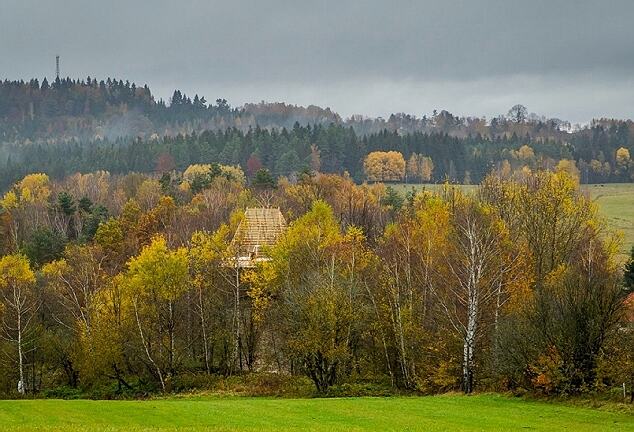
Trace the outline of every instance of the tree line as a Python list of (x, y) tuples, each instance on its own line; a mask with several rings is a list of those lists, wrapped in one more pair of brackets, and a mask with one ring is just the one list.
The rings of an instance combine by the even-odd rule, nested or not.
[(447, 179), (465, 184), (478, 184), (493, 168), (503, 175), (527, 167), (531, 169), (551, 169), (563, 160), (577, 170), (582, 183), (619, 182), (632, 182), (634, 168), (629, 149), (629, 141), (612, 139), (597, 126), (595, 132), (599, 140), (580, 138), (582, 145), (516, 135), (488, 138), (482, 135), (460, 138), (444, 133), (423, 133), (401, 134), (387, 130), (374, 134), (359, 136), (352, 128), (337, 124), (305, 126), (296, 123), (291, 130), (264, 129), (257, 126), (245, 132), (235, 128), (217, 132), (210, 131), (142, 140), (98, 140), (85, 144), (77, 142), (38, 144), (5, 144), (0, 152), (7, 158), (0, 159), (0, 187), (4, 190), (31, 172), (43, 172), (55, 179), (61, 179), (78, 171), (85, 173), (102, 170), (115, 174), (168, 172), (172, 170), (184, 171), (189, 165), (213, 162), (228, 165), (237, 165), (251, 176), (262, 165), (275, 176), (296, 176), (304, 170), (338, 175), (347, 172), (358, 183), (376, 178), (367, 175), (365, 161), (372, 152), (399, 152), (410, 167), (402, 177), (378, 180), (439, 183)]
[[(607, 390), (623, 383), (631, 389), (634, 353), (625, 297), (630, 290), (615, 259), (619, 244), (594, 204), (579, 191), (579, 179), (564, 167), (488, 174), (471, 195), (448, 183), (438, 193), (411, 190), (404, 196), (381, 183), (357, 185), (349, 175), (304, 173), (276, 180), (265, 167), (258, 168), (247, 187), (246, 176), (236, 165), (193, 165), (181, 173), (115, 175), (104, 170), (53, 181), (45, 174), (28, 174), (6, 193), (1, 201), (0, 314), (2, 321), (0, 392), (14, 395), (19, 381), (22, 393), (74, 388), (100, 395), (134, 394), (139, 391), (176, 392), (204, 386), (212, 377), (258, 372), (309, 376), (319, 394), (327, 394), (333, 386), (358, 381), (386, 383), (393, 388), (429, 393), (453, 390), (521, 390), (544, 394), (571, 394)], [(247, 207), (279, 207), (289, 226), (253, 269), (235, 265), (241, 239), (235, 234)]]
[(477, 184), (493, 168), (504, 171), (524, 166), (549, 169), (563, 159), (574, 162), (584, 183), (631, 182), (634, 169), (630, 154), (634, 149), (634, 125), (633, 121), (599, 119), (584, 127), (573, 127), (560, 119), (548, 119), (532, 114), (522, 105), (513, 106), (508, 114), (493, 118), (459, 117), (443, 110), (421, 118), (401, 113), (393, 114), (387, 119), (356, 116), (344, 119), (330, 110), (312, 106), (306, 108), (278, 103), (248, 104), (240, 108), (231, 108), (226, 100), (219, 98), (214, 105), (196, 94), (193, 99), (176, 89), (168, 101), (156, 101), (148, 87), (116, 79), (98, 80), (88, 77), (84, 79), (29, 80), (0, 82), (0, 188), (4, 191), (30, 172), (44, 172), (57, 180), (77, 172), (108, 171), (112, 173), (154, 172), (158, 156), (163, 152), (170, 153), (178, 170), (184, 170), (190, 164), (214, 162), (241, 166), (245, 171), (250, 157), (255, 157), (276, 176), (302, 172), (303, 166), (325, 173), (349, 173), (358, 183), (366, 179), (363, 167), (366, 156), (375, 151), (399, 151), (407, 161), (413, 156), (430, 159), (435, 167), (429, 181), (438, 182), (448, 178), (452, 181)]

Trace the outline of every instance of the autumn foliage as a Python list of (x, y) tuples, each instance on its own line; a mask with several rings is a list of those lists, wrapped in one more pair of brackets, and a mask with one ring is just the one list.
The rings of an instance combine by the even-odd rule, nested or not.
[[(308, 377), (318, 394), (327, 394), (342, 384), (361, 381), (386, 383), (394, 389), (423, 392), (523, 389), (543, 394), (569, 394), (600, 390), (612, 384), (634, 385), (633, 353), (615, 343), (619, 334), (632, 338), (621, 313), (623, 292), (615, 257), (617, 241), (591, 201), (578, 191), (577, 179), (567, 167), (491, 175), (470, 195), (447, 183), (438, 193), (412, 191), (395, 206), (398, 193), (378, 182), (400, 180), (407, 166), (400, 152), (375, 152), (365, 160), (366, 175), (375, 184), (356, 185), (349, 176), (305, 172), (298, 176), (278, 179), (274, 187), (249, 186), (234, 166), (196, 165), (181, 173), (117, 176), (102, 172), (75, 176), (66, 182), (53, 182), (44, 174), (28, 175), (5, 194), (1, 202), (0, 313), (4, 335), (0, 347), (7, 355), (0, 364), (0, 393), (11, 395), (20, 380), (26, 393), (69, 387), (113, 396), (147, 391), (166, 392), (200, 388), (219, 376), (266, 371)], [(278, 206), (288, 221), (288, 228), (274, 243), (243, 259), (236, 231), (246, 207)], [(424, 179), (432, 168), (424, 156), (411, 157), (407, 169)]]
[(368, 181), (399, 181), (404, 178), (405, 172), (405, 161), (402, 154), (396, 151), (378, 152), (379, 151), (368, 154), (364, 161), (364, 172)]

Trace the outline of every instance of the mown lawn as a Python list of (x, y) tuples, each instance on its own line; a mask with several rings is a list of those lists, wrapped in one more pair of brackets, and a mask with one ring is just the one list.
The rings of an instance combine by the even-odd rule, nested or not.
[(226, 398), (174, 398), (139, 401), (44, 400), (0, 400), (0, 430), (15, 431), (162, 431), (175, 430), (230, 431), (497, 431), (520, 430), (553, 431), (611, 431), (634, 430), (634, 414), (603, 411), (538, 402), (529, 402), (500, 396), (481, 395), (468, 397), (462, 396), (320, 399)]

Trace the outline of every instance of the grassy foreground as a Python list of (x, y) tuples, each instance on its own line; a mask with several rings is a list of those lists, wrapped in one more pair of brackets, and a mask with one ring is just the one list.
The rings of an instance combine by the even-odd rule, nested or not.
[(0, 400), (0, 430), (15, 431), (169, 431), (177, 430), (228, 431), (301, 431), (496, 431), (519, 430), (558, 431), (562, 430), (597, 431), (634, 430), (634, 414), (610, 412), (538, 402), (530, 402), (498, 396), (481, 395), (469, 397), (457, 396), (373, 398), (315, 399), (233, 398), (175, 398), (139, 401), (45, 400)]

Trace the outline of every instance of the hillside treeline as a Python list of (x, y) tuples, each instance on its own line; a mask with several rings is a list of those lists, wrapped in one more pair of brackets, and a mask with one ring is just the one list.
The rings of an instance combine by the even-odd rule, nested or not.
[(32, 172), (43, 172), (55, 179), (61, 179), (78, 171), (86, 173), (101, 169), (117, 175), (135, 172), (151, 173), (166, 168), (157, 164), (160, 153), (169, 154), (176, 169), (183, 170), (192, 163), (216, 163), (238, 165), (247, 172), (250, 157), (256, 158), (276, 176), (302, 172), (304, 167), (324, 173), (349, 173), (356, 182), (364, 181), (363, 160), (372, 151), (398, 151), (408, 161), (412, 155), (431, 158), (435, 168), (429, 181), (449, 180), (477, 184), (492, 168), (504, 172), (522, 167), (550, 169), (563, 159), (574, 162), (584, 183), (632, 181), (634, 166), (629, 156), (634, 149), (634, 122), (602, 119), (574, 130), (564, 121), (539, 117), (520, 105), (513, 106), (508, 114), (491, 119), (455, 116), (445, 111), (421, 118), (401, 113), (391, 115), (387, 120), (353, 116), (345, 120), (331, 110), (312, 106), (306, 108), (278, 103), (248, 104), (240, 108), (231, 108), (225, 99), (217, 99), (215, 105), (196, 95), (192, 98), (176, 89), (168, 102), (155, 100), (149, 88), (110, 78), (102, 82), (89, 77), (84, 80), (58, 79), (51, 83), (36, 80), (0, 82), (0, 190), (6, 191), (12, 184)]
[[(217, 98), (214, 105), (196, 94), (193, 98), (176, 89), (168, 101), (155, 99), (149, 87), (114, 78), (99, 81), (89, 76), (85, 79), (62, 78), (49, 82), (45, 77), (41, 82), (37, 79), (0, 82), (0, 136), (2, 142), (49, 142), (74, 140), (89, 141), (100, 138), (115, 139), (119, 137), (148, 138), (154, 133), (174, 135), (235, 127), (244, 132), (258, 125), (263, 128), (291, 129), (297, 121), (302, 125), (315, 124), (326, 126), (331, 123), (353, 128), (358, 135), (366, 135), (386, 130), (403, 134), (416, 132), (433, 133), (444, 133), (463, 138), (480, 134), (487, 137), (510, 136), (514, 133), (519, 136), (529, 135), (540, 139), (567, 140), (569, 136), (584, 135), (596, 126), (627, 140), (634, 126), (631, 120), (596, 119), (588, 126), (572, 125), (564, 120), (539, 116), (520, 104), (513, 106), (507, 113), (490, 119), (475, 116), (461, 117), (443, 110), (419, 117), (405, 113), (395, 113), (386, 118), (370, 118), (360, 113), (345, 119), (330, 109), (312, 105), (305, 107), (277, 102), (248, 103), (239, 108), (231, 108), (225, 99)], [(624, 125), (629, 131), (617, 130)]]
[(0, 189), (5, 190), (30, 172), (43, 172), (55, 179), (61, 179), (79, 171), (85, 173), (102, 170), (115, 174), (135, 172), (150, 174), (185, 170), (190, 164), (216, 163), (238, 166), (250, 176), (261, 167), (269, 169), (274, 176), (292, 176), (305, 171), (338, 174), (348, 173), (358, 184), (369, 178), (364, 171), (364, 161), (370, 153), (378, 151), (395, 151), (401, 153), (407, 162), (412, 156), (429, 158), (434, 168), (425, 179), (408, 170), (399, 180), (405, 182), (442, 182), (446, 179), (465, 184), (478, 184), (492, 169), (504, 174), (527, 167), (534, 170), (554, 168), (562, 160), (569, 161), (578, 171), (582, 183), (628, 182), (633, 180), (634, 164), (630, 157), (630, 142), (626, 123), (616, 129), (615, 133), (607, 132), (597, 124), (588, 135), (580, 135), (569, 142), (513, 134), (490, 138), (480, 135), (461, 138), (444, 133), (416, 132), (404, 135), (386, 130), (361, 137), (352, 128), (334, 124), (305, 126), (296, 123), (291, 130), (264, 129), (257, 126), (245, 132), (235, 128), (217, 132), (210, 131), (143, 140), (98, 140), (85, 144), (76, 142), (5, 144), (0, 152), (7, 156), (0, 164)]
[[(634, 347), (621, 272), (614, 259), (618, 245), (592, 202), (578, 191), (578, 180), (567, 171), (523, 170), (503, 176), (489, 174), (471, 196), (448, 184), (438, 194), (410, 191), (404, 197), (380, 183), (359, 186), (348, 176), (306, 173), (276, 181), (267, 169), (258, 168), (248, 187), (237, 167), (211, 165), (189, 167), (184, 173), (115, 175), (104, 171), (72, 176), (57, 182), (42, 174), (30, 174), (15, 184), (1, 201), (0, 315), (2, 319), (0, 390), (5, 395), (75, 388), (99, 398), (142, 392), (175, 392), (204, 387), (213, 377), (259, 372), (309, 376), (319, 394), (327, 394), (333, 386), (356, 382), (382, 383), (396, 389), (433, 393), (455, 390), (520, 390), (543, 394), (578, 394), (634, 386)], [(279, 207), (290, 225), (254, 268), (235, 265), (241, 240), (235, 233), (247, 207)]]
[(147, 139), (154, 135), (163, 136), (237, 127), (245, 131), (259, 123), (262, 127), (292, 127), (293, 122), (327, 124), (341, 121), (340, 117), (329, 110), (313, 106), (305, 108), (276, 104), (249, 105), (249, 110), (231, 108), (225, 99), (217, 98), (214, 105), (196, 94), (193, 98), (176, 89), (167, 102), (161, 99), (156, 100), (147, 85), (142, 86), (109, 77), (106, 81), (88, 77), (84, 79), (59, 78), (50, 83), (45, 77), (41, 82), (37, 79), (0, 82), (0, 143), (28, 143), (79, 142), (88, 143), (95, 140), (125, 138), (133, 139), (138, 138)]

